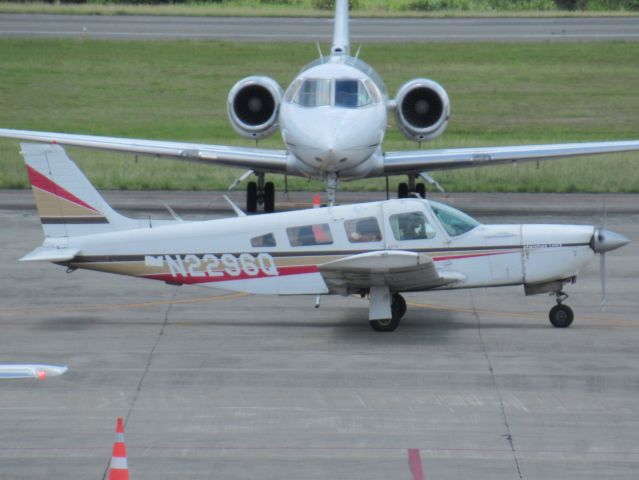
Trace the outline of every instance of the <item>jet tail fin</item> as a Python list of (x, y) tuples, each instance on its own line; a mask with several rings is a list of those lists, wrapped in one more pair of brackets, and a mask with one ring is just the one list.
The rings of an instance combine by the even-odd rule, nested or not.
[(336, 0), (335, 5), (334, 36), (331, 51), (332, 55), (350, 55), (349, 34), (349, 0)]
[(124, 230), (138, 227), (138, 222), (123, 216), (114, 211), (101, 196), (86, 177), (69, 157), (61, 146), (55, 144), (21, 143), (21, 153), (24, 158), (45, 237), (67, 237)]

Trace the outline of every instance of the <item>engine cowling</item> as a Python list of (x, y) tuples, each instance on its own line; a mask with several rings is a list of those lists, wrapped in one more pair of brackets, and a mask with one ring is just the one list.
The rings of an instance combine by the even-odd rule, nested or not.
[(450, 115), (450, 103), (448, 95), (441, 85), (431, 79), (414, 79), (404, 84), (397, 93), (395, 103), (395, 112), (398, 126), (401, 131), (408, 139), (421, 142), (433, 140), (443, 133), (447, 125)]
[(269, 77), (259, 76), (251, 76), (238, 81), (230, 90), (227, 103), (227, 110), (231, 125), (237, 133), (246, 138), (259, 139), (271, 136), (276, 130), (278, 126), (278, 115), (283, 91), (277, 82)]

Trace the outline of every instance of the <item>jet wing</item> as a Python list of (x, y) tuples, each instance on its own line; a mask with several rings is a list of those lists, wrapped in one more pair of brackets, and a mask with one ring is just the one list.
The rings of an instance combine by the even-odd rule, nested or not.
[(639, 150), (639, 140), (630, 141), (597, 142), (581, 143), (513, 146), (487, 147), (469, 148), (403, 151), (389, 152), (385, 153), (383, 166), (385, 175), (419, 173), (423, 171), (431, 171), (521, 162), (563, 158), (568, 157), (634, 151)]
[(286, 173), (287, 167), (288, 153), (283, 150), (266, 149), (216, 145), (113, 137), (58, 133), (7, 129), (0, 129), (0, 137), (10, 138), (41, 143), (56, 143), (61, 145), (91, 148), (101, 150), (152, 156), (204, 163), (216, 164), (279, 173)]
[(388, 286), (391, 291), (410, 291), (425, 290), (442, 286), (459, 281), (464, 280), (464, 275), (456, 272), (441, 271), (435, 265), (431, 257), (427, 255), (409, 251), (391, 250), (382, 250), (353, 255), (320, 265), (319, 270), (329, 288), (333, 291), (344, 292), (376, 286)]

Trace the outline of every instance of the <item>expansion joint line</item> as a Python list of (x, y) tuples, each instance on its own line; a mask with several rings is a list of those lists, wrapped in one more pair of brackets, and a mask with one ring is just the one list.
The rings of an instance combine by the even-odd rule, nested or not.
[[(143, 383), (149, 371), (155, 351), (163, 335), (168, 322), (170, 312), (177, 296), (178, 290), (178, 286), (175, 286), (171, 300), (166, 309), (162, 326), (158, 334), (155, 342), (150, 352), (143, 372), (138, 383), (135, 393), (124, 420), (124, 426), (128, 423), (129, 418), (136, 403), (142, 388)], [(110, 464), (110, 457), (103, 475), (102, 480), (106, 480)]]
[(498, 400), (506, 432), (505, 436), (510, 446), (518, 476), (518, 478), (523, 480), (523, 478), (509, 423), (500, 389), (496, 377), (488, 351), (482, 335), (481, 324), (481, 320), (476, 308), (473, 295), (472, 290), (469, 290), (472, 310), (477, 322), (477, 327), (478, 335), (482, 350), (486, 359)]

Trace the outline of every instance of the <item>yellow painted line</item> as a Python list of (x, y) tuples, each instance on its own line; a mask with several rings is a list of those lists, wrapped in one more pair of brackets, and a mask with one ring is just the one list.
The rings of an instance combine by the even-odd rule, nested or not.
[(96, 310), (111, 309), (146, 308), (166, 305), (189, 304), (238, 299), (249, 295), (248, 293), (242, 292), (232, 293), (232, 294), (208, 296), (177, 300), (165, 300), (137, 303), (115, 304), (90, 304), (65, 307), (46, 306), (40, 307), (27, 307), (3, 309), (3, 313), (22, 313), (44, 311), (53, 313), (62, 312), (92, 311)]
[[(465, 307), (451, 306), (438, 304), (434, 304), (407, 302), (407, 305), (413, 307), (464, 313), (474, 313), (504, 317), (512, 317), (536, 319), (545, 318), (547, 316), (534, 313), (514, 312), (502, 311), (483, 309), (476, 309)], [(602, 317), (590, 316), (580, 316), (576, 317), (576, 321), (582, 323), (585, 319), (586, 323), (595, 324), (603, 324), (607, 326), (616, 326), (639, 327), (639, 319), (614, 319)]]

